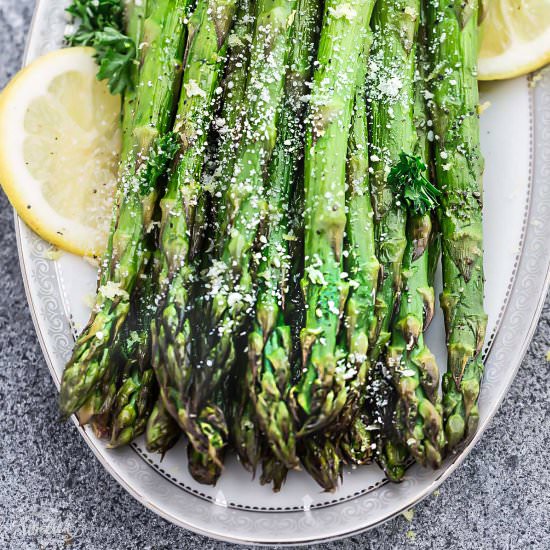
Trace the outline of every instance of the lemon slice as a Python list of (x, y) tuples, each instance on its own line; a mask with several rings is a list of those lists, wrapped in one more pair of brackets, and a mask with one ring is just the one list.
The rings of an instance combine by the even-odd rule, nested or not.
[(485, 17), (481, 26), (481, 45), (478, 65), (479, 79), (484, 80), (491, 80), (509, 78), (525, 74), (540, 68), (550, 62), (550, 0), (485, 0), (486, 10)]
[(104, 249), (109, 228), (121, 145), (120, 116), (120, 97), (111, 95), (105, 83), (96, 80), (97, 66), (93, 58), (94, 49), (78, 47), (55, 51), (38, 59), (17, 74), (0, 95), (0, 181), (9, 199), (22, 219), (44, 239), (65, 250), (81, 255), (99, 256)]

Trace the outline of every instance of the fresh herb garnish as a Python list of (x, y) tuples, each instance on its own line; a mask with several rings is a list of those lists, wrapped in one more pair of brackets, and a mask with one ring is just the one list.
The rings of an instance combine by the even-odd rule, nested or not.
[(72, 4), (65, 10), (78, 21), (78, 27), (73, 34), (65, 36), (66, 42), (72, 46), (93, 46), (95, 41), (95, 34), (109, 27), (114, 29), (121, 30), (123, 26), (123, 9), (120, 0), (74, 0)]
[(65, 37), (66, 42), (72, 46), (93, 46), (96, 50), (96, 58), (99, 68), (97, 76), (99, 80), (107, 80), (110, 92), (115, 95), (128, 90), (133, 90), (135, 84), (132, 78), (132, 67), (136, 58), (136, 45), (132, 39), (123, 34), (124, 21), (122, 3), (118, 0), (74, 0), (67, 10), (79, 24), (75, 32)]
[(97, 76), (99, 80), (108, 79), (109, 90), (113, 94), (118, 94), (127, 89), (133, 90), (133, 65), (136, 58), (136, 48), (134, 42), (128, 37), (111, 27), (107, 27), (104, 31), (96, 33), (96, 39), (95, 48), (97, 52), (96, 57), (99, 67)]
[(399, 161), (392, 167), (388, 177), (388, 181), (393, 187), (396, 193), (398, 193), (408, 210), (417, 214), (422, 215), (438, 206), (438, 197), (442, 194), (424, 175), (427, 168), (425, 164), (418, 157), (401, 152), (399, 157)]

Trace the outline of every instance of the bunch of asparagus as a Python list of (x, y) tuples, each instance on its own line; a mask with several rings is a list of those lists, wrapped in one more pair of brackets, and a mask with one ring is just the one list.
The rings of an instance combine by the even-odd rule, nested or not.
[[(82, 23), (73, 43), (90, 43), (98, 49), (99, 78), (112, 78), (123, 93), (123, 151), (111, 233), (99, 273), (97, 297), (90, 321), (78, 339), (62, 380), (60, 406), (64, 417), (76, 413), (113, 447), (128, 444), (144, 433), (149, 451), (164, 453), (181, 437), (187, 440), (189, 471), (201, 483), (214, 484), (222, 472), (225, 454), (232, 448), (249, 471), (262, 467), (261, 481), (279, 491), (289, 470), (303, 467), (326, 491), (337, 488), (344, 464), (363, 465), (376, 460), (393, 482), (402, 479), (411, 460), (435, 468), (475, 432), (483, 367), (480, 355), (487, 320), (483, 308), (481, 155), (478, 130), (476, 65), (478, 0), (447, 4), (439, 0), (144, 0), (118, 5), (115, 0), (79, 1), (69, 9)], [(423, 337), (435, 311), (434, 276), (441, 256), (443, 269), (442, 305), (447, 332), (448, 364), (441, 390), (439, 368)], [(102, 24), (128, 40), (123, 51), (107, 50)], [(106, 75), (105, 57), (114, 72)]]

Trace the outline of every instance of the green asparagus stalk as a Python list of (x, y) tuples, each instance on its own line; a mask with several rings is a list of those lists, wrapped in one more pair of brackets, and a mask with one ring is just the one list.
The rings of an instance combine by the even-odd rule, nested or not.
[[(389, 39), (390, 44), (379, 44), (375, 49), (382, 72), (371, 80), (370, 88), (380, 91), (379, 101), (373, 103), (372, 132), (378, 131), (378, 138), (373, 134), (373, 142), (379, 142), (377, 147), (373, 145), (373, 198), (378, 225), (378, 246), (383, 276), (377, 303), (379, 315), (376, 345), (371, 350), (371, 357), (377, 358), (388, 340), (391, 320), (399, 301), (401, 289), (401, 263), (406, 246), (405, 229), (405, 211), (394, 197), (395, 191), (387, 180), (399, 157), (412, 153), (415, 141), (424, 144), (424, 139), (413, 133), (415, 129), (414, 120), (415, 115), (412, 82), (415, 63), (414, 38), (416, 34), (420, 7), (417, 3), (407, 4), (392, 3), (380, 7), (381, 11), (374, 29), (382, 30), (387, 25), (395, 31), (379, 35)], [(374, 395), (370, 397), (371, 409), (374, 422), (380, 428), (374, 433), (376, 441), (376, 459), (391, 480), (398, 481), (403, 477), (408, 454), (402, 435), (405, 431), (406, 419), (401, 411), (396, 411), (398, 397), (382, 367), (375, 370), (373, 382)], [(400, 54), (394, 57), (398, 62), (391, 62), (392, 48)], [(385, 146), (384, 137), (393, 139), (393, 148), (391, 140)], [(395, 102), (395, 91), (402, 101)], [(420, 188), (420, 198), (424, 196)]]
[[(176, 441), (181, 429), (178, 419), (174, 419), (172, 411), (173, 407), (166, 396), (165, 390), (167, 386), (166, 377), (171, 376), (181, 387), (181, 381), (176, 378), (182, 371), (177, 358), (168, 356), (168, 365), (180, 369), (170, 371), (164, 363), (165, 357), (158, 344), (158, 338), (164, 340), (164, 328), (161, 324), (157, 333), (155, 323), (152, 323), (152, 360), (160, 387), (160, 396), (157, 406), (158, 410), (162, 413), (155, 417), (155, 410), (151, 415), (147, 429), (147, 440), (152, 442), (148, 445), (151, 449), (158, 448), (158, 452), (163, 452)], [(211, 445), (217, 449), (216, 460), (212, 459), (208, 452), (197, 451), (192, 444), (188, 444), (188, 468), (194, 479), (200, 483), (215, 484), (221, 472), (221, 463), (227, 440), (227, 429), (221, 406), (221, 399), (218, 395), (218, 401), (210, 407), (203, 409), (202, 414), (196, 421), (200, 428), (205, 427), (205, 432)]]
[[(240, 3), (237, 20), (230, 39), (230, 50), (226, 75), (224, 83), (224, 95), (221, 114), (218, 125), (219, 141), (217, 156), (218, 165), (214, 174), (214, 185), (213, 194), (216, 199), (215, 208), (220, 206), (223, 195), (232, 176), (244, 127), (246, 105), (245, 98), (248, 69), (250, 59), (249, 52), (252, 36), (254, 18), (250, 15), (253, 11), (252, 1), (245, 0)], [(249, 378), (246, 368), (246, 340), (242, 337), (237, 347), (242, 351), (238, 355), (232, 373), (230, 391), (233, 398), (227, 400), (230, 426), (230, 442), (237, 453), (240, 462), (246, 470), (254, 475), (262, 453), (262, 437), (248, 393)], [(210, 244), (213, 249), (217, 245), (214, 233)]]
[[(338, 422), (338, 430), (345, 430), (353, 424), (353, 420), (361, 408), (361, 401), (368, 371), (371, 365), (368, 355), (369, 340), (375, 327), (375, 299), (379, 270), (379, 263), (375, 253), (374, 226), (374, 217), (370, 198), (366, 98), (365, 80), (367, 60), (372, 38), (370, 34), (365, 44), (364, 58), (359, 76), (355, 98), (355, 103), (348, 146), (347, 190), (346, 195), (347, 217), (345, 245), (345, 267), (349, 280), (350, 288), (345, 310), (344, 332), (348, 353), (347, 360), (350, 373), (347, 402)], [(354, 430), (357, 436), (364, 431), (359, 420)]]
[(95, 305), (89, 322), (77, 340), (72, 356), (64, 371), (60, 394), (60, 407), (63, 415), (67, 416), (79, 409), (89, 397), (105, 374), (118, 332), (128, 313), (131, 294), (144, 260), (144, 237), (149, 227), (158, 192), (157, 180), (169, 159), (175, 152), (168, 132), (172, 118), (174, 98), (179, 88), (183, 42), (185, 31), (183, 20), (187, 0), (151, 0), (150, 14), (144, 23), (144, 44), (139, 80), (136, 93), (131, 146), (122, 161), (123, 167), (119, 185), (122, 190), (117, 208), (117, 221), (109, 238), (108, 251), (102, 269)]
[[(369, 179), (368, 137), (365, 81), (366, 63), (365, 70), (361, 75), (357, 89), (351, 130), (348, 146), (348, 185), (346, 201), (348, 212), (345, 244), (347, 253), (345, 264), (350, 280), (350, 291), (346, 306), (345, 328), (348, 351), (348, 363), (357, 372), (353, 378), (347, 405), (343, 412), (344, 419), (339, 421), (339, 428), (344, 431), (340, 445), (343, 456), (349, 463), (359, 465), (369, 463), (373, 457), (371, 433), (369, 429), (370, 421), (364, 410), (364, 388), (371, 365), (368, 355), (369, 343), (372, 339), (372, 333), (375, 328), (375, 300), (379, 269), (379, 264), (376, 254), (374, 236), (374, 216), (371, 201)], [(370, 47), (372, 38), (368, 38), (365, 55)]]
[(432, 227), (430, 213), (426, 212), (422, 214), (413, 213), (409, 216), (407, 231), (408, 240), (402, 268), (404, 281), (402, 299), (393, 330), (391, 343), (387, 355), (388, 367), (392, 373), (399, 397), (397, 405), (398, 429), (403, 429), (402, 437), (413, 457), (421, 464), (439, 467), (445, 442), (440, 398), (438, 394), (439, 372), (433, 355), (424, 343), (424, 316), (429, 323), (434, 310), (434, 292), (428, 281), (429, 261), (428, 249)]
[[(157, 406), (162, 413), (153, 419), (154, 412), (151, 416), (147, 430), (148, 450), (156, 449), (163, 453), (176, 442), (182, 429), (178, 417), (174, 418), (173, 405), (166, 396), (165, 389), (168, 385), (167, 380), (171, 380), (180, 387), (182, 387), (181, 379), (177, 379), (183, 371), (183, 363), (179, 363), (179, 358), (164, 354), (158, 344), (157, 337), (164, 341), (164, 326), (161, 324), (157, 333), (156, 324), (152, 323), (152, 360), (160, 387), (160, 398)], [(206, 452), (199, 451), (190, 442), (187, 448), (189, 472), (198, 483), (215, 485), (222, 471), (222, 461), (228, 436), (222, 404), (222, 395), (218, 394), (216, 402), (209, 408), (202, 409), (202, 416), (196, 420), (199, 427), (205, 426), (205, 432), (211, 445), (217, 449), (215, 460)], [(185, 331), (189, 326), (183, 325)], [(175, 348), (169, 347), (169, 352)]]
[(113, 448), (128, 444), (145, 431), (147, 421), (150, 415), (152, 405), (155, 395), (154, 390), (156, 386), (153, 370), (149, 368), (143, 371), (136, 365), (132, 370), (129, 377), (125, 380), (117, 392), (113, 416), (114, 420), (110, 438), (109, 446)]
[(384, 471), (388, 479), (394, 482), (399, 482), (403, 479), (409, 455), (406, 445), (403, 444), (402, 439), (396, 429), (397, 420), (396, 413), (397, 394), (389, 376), (386, 372), (385, 366), (380, 361), (370, 374), (367, 386), (366, 411), (372, 421), (371, 425), (375, 428), (370, 434), (374, 441), (375, 460)]
[(247, 388), (241, 388), (235, 406), (236, 411), (231, 419), (232, 423), (232, 429), (231, 438), (241, 464), (245, 469), (254, 475), (256, 471), (257, 464), (260, 462), (262, 450), (261, 443), (262, 436), (260, 430), (253, 405), (248, 396)]
[(116, 351), (111, 354), (110, 363), (101, 382), (96, 387), (86, 402), (77, 412), (80, 425), (91, 424), (95, 436), (101, 439), (108, 439), (112, 438), (113, 418), (113, 408), (115, 404), (119, 387), (128, 376), (135, 363), (134, 358), (129, 356), (128, 349), (136, 346), (129, 344), (130, 332), (127, 321), (121, 331)]
[[(124, 15), (126, 30), (128, 35), (134, 42), (138, 46), (141, 42), (143, 32), (144, 22), (148, 14), (146, 10), (151, 9), (154, 4), (154, 0), (134, 0), (127, 2)], [(125, 89), (122, 110), (122, 139), (121, 158), (127, 158), (132, 146), (132, 140), (133, 124), (137, 93), (137, 86)], [(131, 77), (132, 82), (137, 83), (139, 79), (139, 63), (133, 63), (131, 69), (132, 72)]]
[[(220, 434), (214, 434), (211, 440), (199, 427), (194, 417), (190, 419), (188, 415), (191, 368), (187, 347), (190, 321), (188, 312), (189, 292), (194, 266), (193, 239), (189, 237), (195, 229), (196, 206), (200, 203), (202, 191), (200, 181), (203, 166), (207, 135), (215, 110), (216, 91), (225, 60), (228, 38), (236, 8), (236, 0), (199, 0), (194, 12), (189, 21), (189, 38), (186, 52), (182, 92), (178, 108), (174, 130), (180, 139), (180, 150), (165, 195), (161, 201), (162, 214), (160, 239), (161, 259), (159, 282), (161, 307), (159, 319), (153, 322), (152, 328), (163, 359), (154, 365), (167, 407), (172, 415), (178, 422), (197, 452), (209, 455), (209, 446), (213, 440), (219, 441)], [(215, 410), (214, 415), (218, 418), (223, 417), (223, 413)], [(165, 298), (162, 288), (168, 288)], [(206, 463), (207, 458), (203, 457), (202, 463)]]
[(261, 485), (267, 485), (271, 484), (274, 492), (279, 492), (286, 480), (288, 470), (284, 464), (275, 458), (274, 454), (267, 454), (269, 455), (262, 460), (262, 473), (260, 479)]
[(181, 434), (181, 430), (176, 422), (169, 413), (165, 407), (162, 398), (159, 396), (147, 421), (145, 434), (146, 440), (146, 447), (149, 452), (156, 452), (163, 455), (171, 448), (175, 445)]
[[(217, 165), (214, 175), (214, 182), (212, 192), (215, 209), (219, 208), (223, 212), (222, 199), (226, 191), (228, 183), (232, 177), (235, 163), (242, 138), (246, 109), (245, 97), (252, 38), (255, 5), (252, 0), (240, 0), (236, 21), (228, 40), (229, 50), (223, 87), (222, 106), (220, 116), (216, 121), (216, 128), (219, 135), (217, 158)], [(213, 242), (212, 247), (220, 243)], [(218, 223), (221, 223), (221, 216), (219, 216)]]
[(379, 442), (376, 444), (380, 452), (376, 454), (376, 459), (379, 465), (383, 470), (389, 480), (395, 483), (400, 483), (403, 479), (406, 471), (408, 455), (407, 448), (401, 442), (396, 440), (397, 436), (393, 433), (384, 429), (380, 436)]
[[(219, 361), (219, 366), (223, 365), (226, 358), (235, 356), (231, 329), (238, 329), (243, 322), (245, 310), (253, 303), (252, 280), (249, 267), (253, 243), (261, 218), (266, 206), (262, 198), (263, 186), (263, 172), (267, 169), (275, 144), (278, 122), (279, 107), (282, 99), (285, 76), (285, 66), (289, 44), (289, 35), (292, 24), (295, 1), (261, 0), (258, 4), (245, 96), (246, 112), (238, 154), (235, 161), (233, 174), (220, 202), (218, 234), (220, 238), (219, 251), (220, 258), (209, 269), (207, 285), (211, 295), (210, 311), (213, 328), (209, 335), (215, 343), (210, 357)], [(223, 369), (213, 377), (215, 380), (224, 375)]]
[(353, 417), (351, 424), (344, 433), (340, 441), (340, 447), (343, 457), (347, 463), (355, 465), (364, 465), (372, 462), (374, 455), (373, 449), (375, 446), (371, 428), (371, 420), (367, 412), (362, 410)]
[[(188, 235), (195, 230), (194, 223), (199, 196), (203, 194), (200, 184), (206, 148), (208, 131), (214, 117), (216, 100), (221, 90), (218, 84), (224, 67), (229, 33), (232, 26), (236, 8), (237, 0), (199, 0), (188, 24), (189, 30), (188, 44), (185, 56), (182, 90), (174, 127), (180, 141), (180, 147), (173, 172), (169, 180), (165, 194), (161, 201), (162, 217), (160, 227), (161, 264), (159, 277), (164, 284), (189, 265), (189, 255), (196, 253), (190, 247), (191, 240)], [(171, 297), (177, 298), (177, 288)]]
[(124, 354), (126, 358), (126, 375), (117, 391), (112, 413), (113, 417), (111, 434), (110, 447), (116, 447), (127, 444), (144, 432), (155, 401), (158, 395), (158, 390), (153, 369), (151, 363), (150, 342), (150, 326), (151, 318), (156, 310), (154, 302), (154, 295), (153, 262), (151, 262), (141, 279), (137, 292), (136, 301), (134, 327), (128, 334), (125, 342), (121, 342), (121, 347), (125, 347)]
[[(429, 265), (428, 272), (430, 285), (434, 287), (435, 276), (441, 257), (441, 236), (436, 212), (432, 216), (432, 240), (431, 238), (428, 251), (429, 255)], [(430, 323), (425, 323), (425, 331), (428, 327)]]
[(264, 439), (254, 406), (249, 394), (249, 388), (252, 383), (252, 375), (248, 366), (248, 360), (246, 352), (246, 336), (237, 341), (237, 358), (230, 379), (229, 392), (228, 396), (229, 406), (230, 437), (231, 443), (237, 454), (240, 462), (246, 470), (255, 475), (257, 465), (265, 453)]
[(287, 322), (285, 309), (292, 261), (289, 248), (289, 239), (297, 238), (292, 234), (290, 214), (290, 197), (295, 194), (293, 188), (303, 150), (303, 128), (305, 105), (304, 99), (309, 93), (307, 86), (311, 73), (320, 8), (320, 0), (298, 0), (288, 64), (285, 91), (286, 96), (279, 117), (277, 140), (269, 172), (268, 213), (261, 252), (262, 259), (257, 271), (258, 289), (255, 318), (248, 342), (252, 379), (249, 385), (250, 395), (255, 407), (258, 421), (277, 460), (290, 469), (297, 467), (294, 420), (286, 403), (291, 384), (291, 328)]
[(376, 4), (372, 25), (374, 35), (369, 76), (368, 96), (370, 100), (370, 134), (371, 188), (376, 227), (377, 254), (381, 268), (381, 277), (377, 295), (377, 326), (369, 355), (373, 361), (377, 359), (390, 338), (391, 321), (399, 301), (402, 282), (401, 277), (401, 267), (406, 244), (405, 230), (406, 214), (396, 200), (394, 192), (388, 181), (388, 176), (392, 167), (398, 160), (401, 153), (413, 154), (416, 137), (413, 121), (415, 57), (415, 47), (420, 9), (420, 0), (388, 0)]
[[(433, 148), (429, 138), (433, 133), (433, 122), (429, 115), (428, 105), (430, 96), (428, 75), (430, 70), (430, 62), (427, 44), (427, 17), (424, 2), (421, 2), (421, 19), (418, 33), (417, 66), (415, 77), (415, 101), (413, 115), (417, 138), (415, 150), (415, 155), (427, 166), (425, 175), (428, 182), (432, 182), (430, 194), (435, 194), (436, 200), (440, 202), (441, 190), (432, 191), (437, 188), (433, 159)], [(436, 273), (441, 257), (441, 234), (436, 209), (431, 207), (431, 217), (432, 229), (430, 236), (428, 250), (428, 283), (433, 289)], [(432, 320), (434, 311), (427, 311), (425, 314), (424, 331), (426, 331)]]
[(109, 365), (101, 381), (94, 389), (90, 396), (78, 411), (77, 415), (81, 425), (91, 424), (93, 430), (96, 436), (100, 439), (109, 438), (111, 433), (110, 421), (111, 415), (111, 408), (116, 397), (117, 386), (120, 378), (120, 371), (124, 362), (118, 350), (112, 353)]
[[(90, 32), (93, 27), (108, 23), (109, 16), (116, 14), (123, 20), (126, 32), (129, 38), (137, 45), (140, 41), (145, 13), (146, 3), (142, 2), (138, 5), (132, 1), (125, 6), (124, 18), (121, 17), (122, 11), (120, 7), (110, 3), (99, 4), (91, 6), (84, 2), (74, 2), (67, 11), (81, 20), (82, 25), (79, 31), (88, 31), (84, 33), (78, 32), (68, 39), (70, 44), (92, 44), (94, 32)], [(112, 354), (111, 363), (105, 373), (101, 382), (94, 390), (82, 407), (78, 411), (79, 423), (84, 424), (91, 422), (95, 433), (100, 438), (110, 437), (110, 416), (109, 411), (116, 393), (119, 376), (119, 368), (116, 352)], [(133, 108), (135, 97), (135, 87), (128, 87), (124, 93), (122, 121), (122, 150), (121, 157), (125, 158), (131, 145), (131, 132), (133, 121)], [(98, 11), (93, 22), (86, 23), (83, 19), (90, 9)], [(138, 67), (135, 62), (131, 68), (131, 80), (134, 84), (138, 78)], [(112, 215), (111, 234), (116, 226), (116, 215)], [(116, 193), (121, 196), (122, 191), (120, 187)]]
[(336, 490), (342, 475), (342, 470), (343, 464), (340, 452), (340, 442), (337, 436), (330, 437), (323, 434), (312, 434), (301, 439), (299, 443), (299, 453), (302, 464), (305, 469), (318, 484), (327, 492), (332, 492)]
[(478, 113), (477, 56), (479, 39), (478, 24), (479, 0), (445, 3), (440, 0), (425, 2), (428, 25), (427, 32), (428, 50), (431, 63), (430, 81), (433, 98), (430, 105), (434, 127), (434, 163), (437, 182), (442, 192), (441, 207), (438, 213), (442, 234), (443, 291), (440, 300), (445, 316), (448, 356), (448, 370), (443, 379), (445, 429), (449, 450), (453, 450), (463, 439), (473, 437), (479, 421), (478, 400), (483, 373), (481, 353), (485, 335), (487, 316), (483, 308), (484, 283), (483, 266), (482, 203), (482, 183), (483, 161), (480, 149)]
[[(158, 373), (165, 372), (159, 365), (163, 358), (157, 340), (157, 332), (151, 329), (151, 363), (154, 367), (159, 387), (159, 395), (147, 422), (146, 431), (146, 443), (147, 449), (151, 452), (157, 452), (163, 454), (176, 443), (181, 433), (181, 429), (178, 423), (172, 416), (165, 404), (167, 398), (163, 393), (163, 389), (162, 380), (158, 379)], [(153, 329), (153, 323), (151, 323)]]
[[(347, 402), (337, 420), (327, 428), (326, 438), (339, 440), (339, 448), (325, 446), (324, 453), (326, 457), (329, 452), (337, 453), (330, 463), (338, 463), (343, 459), (353, 464), (364, 464), (371, 461), (373, 452), (369, 423), (361, 411), (364, 399), (364, 388), (370, 364), (367, 354), (368, 350), (369, 335), (374, 323), (375, 296), (379, 265), (375, 253), (373, 213), (371, 203), (368, 176), (368, 155), (365, 89), (365, 77), (367, 60), (371, 39), (370, 34), (366, 40), (357, 83), (351, 129), (348, 144), (347, 190), (346, 197), (347, 216), (344, 265), (350, 281), (350, 289), (345, 311), (344, 333), (348, 352), (347, 360), (349, 369), (352, 375), (347, 382)], [(323, 487), (336, 486), (338, 482), (338, 470), (330, 469), (324, 475)]]
[[(229, 407), (228, 402), (234, 398), (233, 394), (225, 387), (220, 387), (216, 391), (210, 407), (204, 407), (202, 413), (211, 415), (205, 418), (199, 418), (199, 423), (213, 432), (205, 431), (210, 441), (217, 451), (214, 459), (207, 453), (197, 451), (193, 445), (188, 444), (188, 465), (190, 473), (197, 482), (214, 486), (222, 472), (222, 466), (229, 436), (225, 422), (225, 417), (218, 418), (214, 415), (219, 411), (225, 412)], [(254, 452), (258, 447), (258, 442), (254, 439), (256, 435), (253, 424), (246, 424), (250, 431), (248, 439), (244, 437), (240, 439), (248, 444), (239, 454), (239, 457), (244, 457), (248, 462), (245, 467), (249, 465), (252, 472), (258, 459)], [(246, 415), (239, 418), (243, 423), (247, 423)]]
[(421, 464), (436, 468), (440, 466), (445, 442), (439, 386), (439, 371), (434, 357), (424, 342), (423, 334), (434, 313), (434, 290), (430, 280), (430, 267), (429, 247), (433, 238), (432, 217), (440, 193), (428, 179), (429, 146), (425, 99), (426, 84), (424, 72), (425, 25), (423, 19), (418, 35), (415, 87), (414, 120), (417, 137), (414, 158), (401, 153), (400, 161), (390, 171), (388, 180), (402, 191), (401, 203), (407, 208), (407, 243), (402, 266), (403, 288), (400, 307), (393, 325), (392, 340), (387, 359), (399, 397), (397, 404), (398, 430), (411, 455)]
[(82, 422), (90, 403), (94, 404), (95, 411), (91, 422), (96, 436), (110, 439), (109, 447), (117, 447), (129, 443), (144, 432), (147, 420), (158, 394), (158, 390), (150, 360), (150, 318), (156, 310), (154, 303), (154, 282), (152, 277), (153, 263), (150, 259), (139, 277), (138, 287), (134, 294), (130, 308), (130, 312), (121, 331), (111, 362), (102, 382), (94, 391), (93, 396), (79, 411), (79, 418)]
[[(206, 274), (206, 329), (202, 332), (206, 342), (199, 343), (200, 364), (193, 371), (193, 382), (189, 408), (185, 412), (187, 422), (197, 425), (195, 417), (202, 418), (200, 407), (212, 408), (208, 402), (209, 396), (219, 384), (227, 379), (235, 359), (234, 336), (238, 336), (254, 302), (254, 287), (250, 269), (252, 247), (261, 220), (266, 209), (263, 194), (263, 175), (268, 165), (275, 143), (279, 107), (283, 94), (285, 67), (294, 10), (295, 0), (259, 0), (257, 7), (257, 14), (251, 50), (245, 99), (247, 109), (242, 140), (236, 160), (232, 177), (219, 204), (219, 219), (227, 219), (227, 230), (219, 227), (217, 231), (217, 246)], [(200, 428), (204, 435), (201, 440), (193, 439), (195, 446), (208, 447), (213, 460), (219, 450), (208, 441), (209, 426), (204, 425)]]
[(349, 285), (343, 267), (343, 245), (346, 220), (345, 190), (346, 153), (354, 100), (359, 71), (363, 71), (361, 58), (374, 1), (363, 2), (356, 0), (349, 2), (330, 0), (326, 3), (311, 97), (311, 112), (306, 135), (305, 173), (305, 271), (301, 282), (306, 304), (306, 322), (301, 334), (303, 374), (292, 390), (291, 398), (297, 419), (300, 424), (298, 435), (302, 436), (323, 428), (340, 413), (347, 400), (346, 370), (346, 358), (338, 352), (338, 334)]
[[(419, 0), (390, 0), (376, 4), (371, 25), (374, 33), (367, 84), (370, 110), (369, 125), (370, 142), (369, 147), (371, 197), (374, 213), (377, 256), (380, 263), (380, 274), (376, 302), (376, 328), (370, 333), (369, 358), (373, 362), (378, 360), (390, 338), (391, 322), (400, 298), (402, 261), (406, 245), (405, 227), (406, 223), (405, 212), (395, 199), (394, 191), (388, 181), (388, 175), (402, 152), (412, 154), (416, 138), (413, 120), (415, 56), (415, 46), (420, 8)], [(397, 481), (402, 478), (408, 452), (401, 442), (395, 428), (395, 392), (387, 379), (384, 367), (378, 365), (372, 374), (367, 402), (367, 410), (377, 430), (373, 432), (376, 448), (376, 459), (391, 480)]]
[(198, 483), (209, 485), (215, 485), (221, 474), (222, 469), (218, 463), (210, 459), (208, 455), (197, 451), (192, 445), (188, 445), (187, 449), (188, 459), (188, 468), (191, 475)]

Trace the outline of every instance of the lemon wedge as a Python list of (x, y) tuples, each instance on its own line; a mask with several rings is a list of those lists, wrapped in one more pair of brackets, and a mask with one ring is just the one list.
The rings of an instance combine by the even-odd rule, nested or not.
[(478, 75), (480, 80), (492, 80), (510, 78), (529, 73), (542, 67), (550, 62), (550, 0), (485, 0), (486, 10), (481, 27), (481, 44), (478, 65)]
[(0, 95), (0, 183), (20, 217), (45, 240), (67, 251), (81, 255), (98, 256), (104, 249), (110, 224), (121, 144), (120, 117), (120, 96), (114, 96), (109, 93), (106, 83), (96, 80), (97, 69), (92, 48), (77, 47), (58, 50), (41, 57), (19, 72)]

